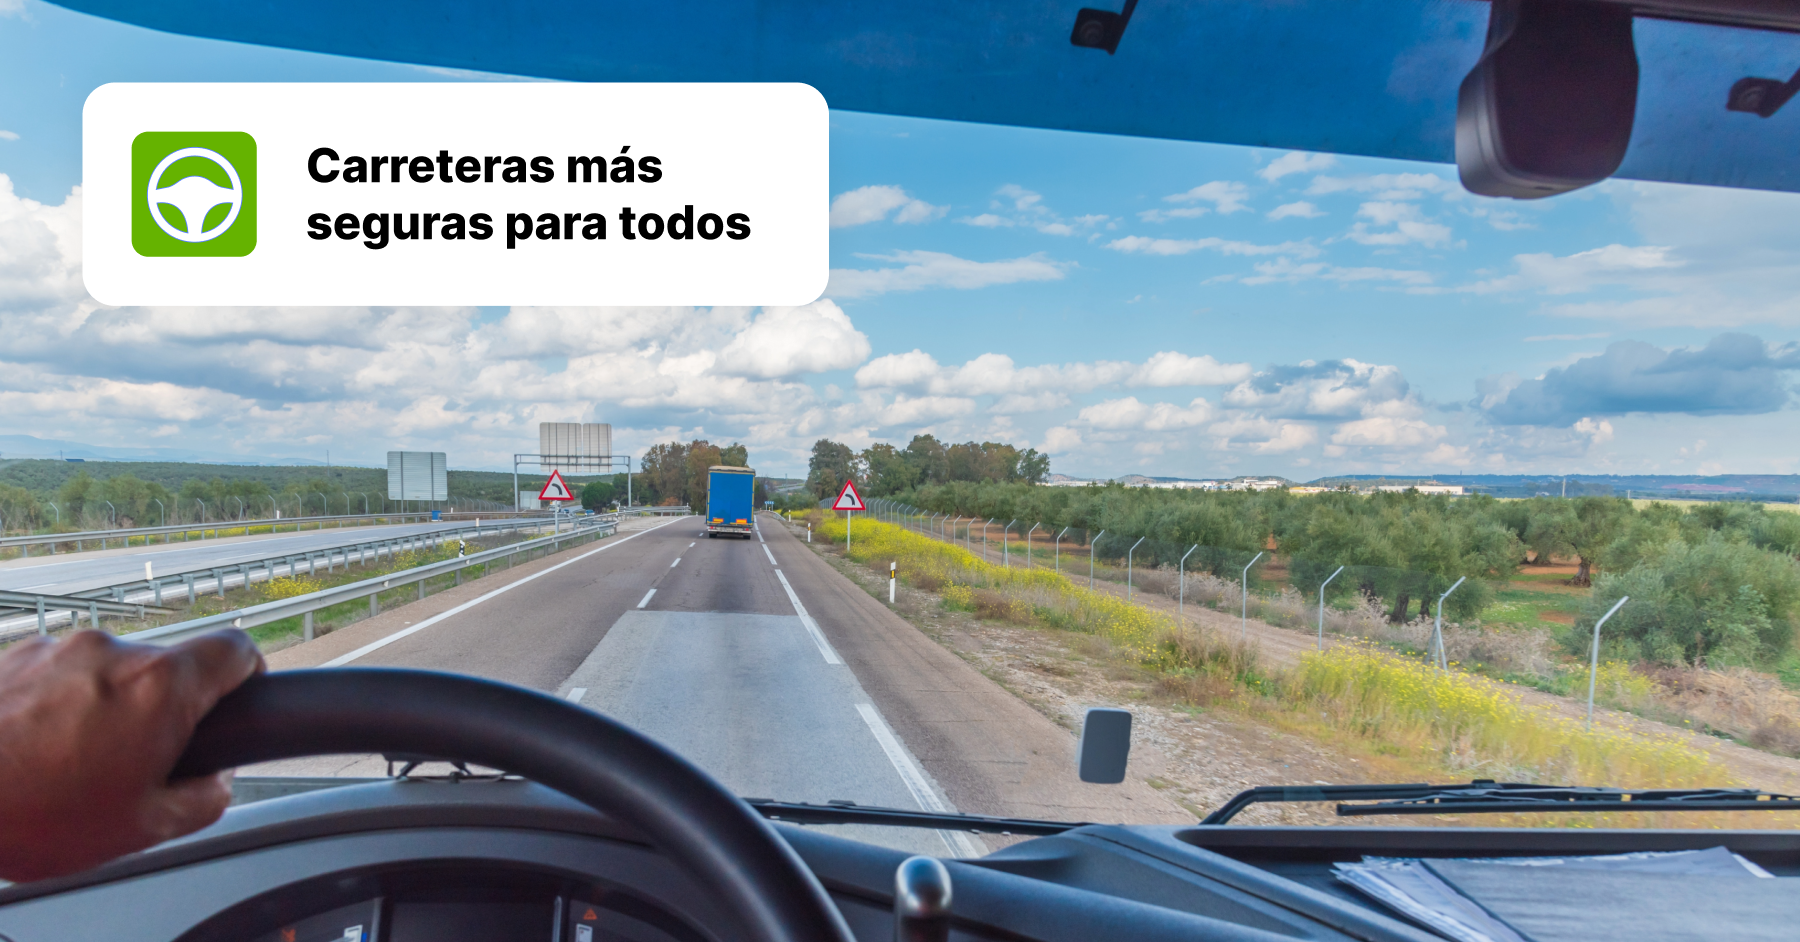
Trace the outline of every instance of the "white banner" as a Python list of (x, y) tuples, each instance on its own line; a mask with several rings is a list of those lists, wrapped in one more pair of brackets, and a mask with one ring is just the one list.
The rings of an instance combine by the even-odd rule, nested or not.
[(814, 301), (828, 278), (828, 111), (822, 95), (804, 84), (264, 84), (108, 84), (95, 89), (84, 106), (83, 267), (88, 291), (106, 305), (376, 305), (791, 306)]

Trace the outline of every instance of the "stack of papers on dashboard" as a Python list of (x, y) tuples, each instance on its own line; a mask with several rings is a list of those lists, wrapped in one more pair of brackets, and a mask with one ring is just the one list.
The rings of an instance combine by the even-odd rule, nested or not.
[(1555, 942), (1617, 938), (1643, 942), (1651, 940), (1729, 937), (1736, 939), (1791, 938), (1800, 919), (1800, 881), (1776, 880), (1762, 868), (1721, 846), (1704, 850), (1592, 856), (1464, 859), (1424, 859), (1365, 857), (1361, 863), (1337, 863), (1336, 876), (1375, 900), (1457, 942)]

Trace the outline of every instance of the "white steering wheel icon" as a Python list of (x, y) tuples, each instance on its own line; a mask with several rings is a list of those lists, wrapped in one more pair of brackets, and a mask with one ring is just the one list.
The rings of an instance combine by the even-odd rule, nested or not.
[[(237, 170), (230, 161), (213, 150), (197, 147), (178, 149), (164, 157), (150, 174), (147, 195), (151, 217), (163, 231), (177, 240), (194, 243), (210, 241), (228, 231), (238, 217), (244, 201), (243, 185)], [(223, 188), (205, 177), (196, 175), (188, 176), (166, 187), (158, 186), (164, 172), (175, 163), (187, 157), (199, 157), (210, 161), (223, 169), (231, 184), (230, 189)], [(206, 216), (215, 206), (230, 203), (228, 215), (217, 226), (202, 230)], [(181, 214), (187, 229), (179, 229), (169, 222), (158, 208), (159, 204), (173, 205)]]

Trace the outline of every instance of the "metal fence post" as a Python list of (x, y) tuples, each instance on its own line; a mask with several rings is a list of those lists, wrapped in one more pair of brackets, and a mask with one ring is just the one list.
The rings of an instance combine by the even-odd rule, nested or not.
[(1241, 619), (1240, 642), (1244, 641), (1247, 637), (1247, 573), (1249, 568), (1264, 555), (1264, 551), (1259, 551), (1256, 555), (1243, 569), (1241, 580), (1241, 588), (1240, 592), (1242, 605)]
[(1629, 596), (1621, 596), (1619, 600), (1598, 620), (1595, 626), (1590, 669), (1590, 686), (1588, 702), (1587, 723), (1587, 729), (1591, 731), (1597, 678), (1598, 650), (1601, 626), (1628, 601)]
[(1089, 540), (1090, 552), (1090, 591), (1094, 586), (1094, 561), (1095, 549), (1098, 539), (1103, 536), (1106, 531), (1104, 528), (1101, 532)]
[(1440, 669), (1447, 671), (1447, 661), (1442, 634), (1442, 606), (1445, 599), (1466, 580), (1467, 576), (1459, 578), (1439, 599), (1436, 608), (1436, 621), (1434, 634), (1438, 650)]
[(1185, 589), (1185, 559), (1198, 548), (1198, 544), (1194, 544), (1183, 556), (1178, 563), (1178, 622), (1184, 615)]
[(1322, 650), (1322, 645), (1325, 599), (1325, 587), (1340, 574), (1346, 566), (1341, 566), (1320, 585), (1320, 593), (1318, 635), (1318, 650)]
[(1133, 577), (1133, 555), (1136, 549), (1148, 536), (1140, 538), (1128, 551), (1128, 578), (1127, 582), (1128, 594), (1127, 598), (1128, 602), (1131, 600), (1133, 591), (1132, 579)]

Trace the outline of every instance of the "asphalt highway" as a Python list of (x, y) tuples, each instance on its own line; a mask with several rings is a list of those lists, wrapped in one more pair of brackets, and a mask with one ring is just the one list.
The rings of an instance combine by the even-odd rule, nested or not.
[(149, 561), (157, 574), (169, 574), (221, 566), (232, 566), (249, 561), (369, 541), (383, 540), (472, 525), (472, 521), (448, 522), (336, 528), (200, 540), (76, 553), (46, 554), (0, 562), (0, 589), (62, 595), (144, 578), (144, 564)]
[[(779, 523), (763, 516), (756, 539), (707, 539), (696, 517), (665, 522), (633, 521), (619, 535), (470, 583), (269, 655), (271, 670), (326, 666), (423, 668), (477, 675), (550, 692), (627, 722), (687, 756), (742, 796), (813, 802), (837, 800), (914, 809), (1028, 815), (1078, 820), (1190, 821), (1144, 786), (1112, 788), (1079, 784), (1073, 770), (1073, 736), (932, 641), (841, 575)], [(917, 852), (969, 856), (988, 849), (967, 833), (860, 827), (845, 829), (862, 838)], [(244, 770), (263, 775), (381, 775), (385, 768), (378, 756), (297, 759)]]

